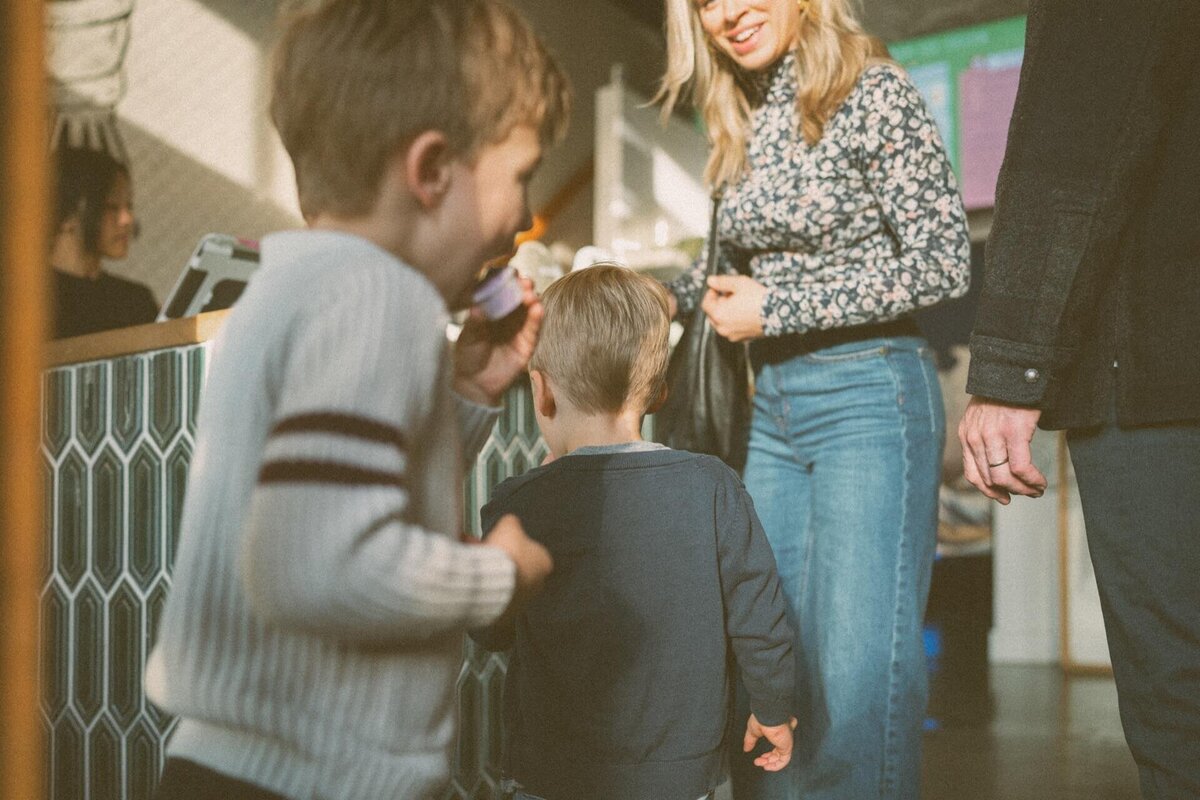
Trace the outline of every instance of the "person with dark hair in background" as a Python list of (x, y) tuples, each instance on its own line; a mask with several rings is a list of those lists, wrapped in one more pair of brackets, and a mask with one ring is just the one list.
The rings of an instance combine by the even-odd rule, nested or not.
[(1012, 495), (1041, 496), (1047, 481), (1029, 457), (1035, 427), (1066, 429), (1102, 606), (1125, 735), (1139, 770), (1142, 794), (1150, 800), (1200, 797), (1200, 412), (1200, 70), (1196, 65), (1196, 43), (1200, 38), (1200, 5), (1192, 0), (1054, 2), (1035, 0), (1030, 9), (1024, 65), (998, 190), (967, 388), (973, 396), (959, 430), (966, 476), (986, 495), (1006, 504)]
[(57, 152), (57, 201), (55, 233), (49, 257), (53, 273), (53, 321), (52, 338), (70, 337), (154, 321), (158, 311), (158, 304), (148, 286), (107, 273), (102, 267), (101, 258), (116, 260), (126, 258), (136, 225), (132, 207), (132, 188), (129, 169), (105, 152), (75, 148), (63, 148)]

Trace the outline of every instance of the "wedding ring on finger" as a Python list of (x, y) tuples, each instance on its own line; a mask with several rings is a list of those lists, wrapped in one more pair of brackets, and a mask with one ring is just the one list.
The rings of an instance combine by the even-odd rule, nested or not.
[(1006, 455), (1006, 457), (999, 461), (994, 463), (988, 462), (987, 465), (990, 468), (996, 468), (1004, 465), (1008, 463), (1009, 459)]

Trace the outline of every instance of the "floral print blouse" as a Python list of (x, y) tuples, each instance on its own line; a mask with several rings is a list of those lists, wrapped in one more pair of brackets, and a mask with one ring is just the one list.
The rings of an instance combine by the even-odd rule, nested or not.
[[(754, 111), (746, 172), (724, 191), (718, 223), (722, 272), (731, 272), (735, 265), (768, 288), (761, 312), (765, 337), (892, 320), (921, 307), (966, 293), (969, 279), (969, 237), (958, 186), (934, 122), (913, 84), (899, 67), (889, 64), (870, 65), (826, 127), (821, 141), (810, 147), (799, 133), (796, 115), (795, 56), (789, 52), (763, 76), (764, 100)], [(703, 292), (705, 260), (703, 254), (690, 269), (669, 285), (683, 313), (694, 310)]]

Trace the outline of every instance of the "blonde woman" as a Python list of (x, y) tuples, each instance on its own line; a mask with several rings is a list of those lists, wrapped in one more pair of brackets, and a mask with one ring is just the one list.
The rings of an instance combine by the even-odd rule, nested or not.
[(969, 274), (969, 242), (959, 192), (936, 127), (908, 77), (863, 30), (845, 0), (667, 0), (668, 67), (659, 96), (668, 110), (684, 99), (698, 106), (712, 144), (706, 179), (723, 190), (718, 226), (721, 257), (730, 273), (704, 281), (700, 263), (670, 286), (679, 312), (703, 311), (721, 336), (749, 343), (757, 381), (745, 479), (772, 545), (797, 634), (799, 726), (793, 763), (783, 773), (754, 775), (747, 755), (732, 753), (735, 797), (824, 799), (913, 798), (919, 794), (920, 740), (928, 686), (921, 628), (935, 546), (936, 504), (945, 422), (931, 354), (911, 317), (912, 311), (965, 293)]

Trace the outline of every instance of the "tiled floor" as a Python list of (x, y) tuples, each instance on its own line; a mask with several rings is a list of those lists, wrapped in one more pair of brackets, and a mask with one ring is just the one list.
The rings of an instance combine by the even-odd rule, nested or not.
[[(1139, 800), (1136, 771), (1120, 729), (1114, 684), (1107, 678), (1064, 678), (1056, 666), (992, 666), (990, 672), (992, 711), (989, 720), (985, 701), (959, 707), (937, 722), (939, 726), (926, 736), (923, 773), (923, 800)], [(730, 800), (728, 783), (717, 792), (717, 800)]]

